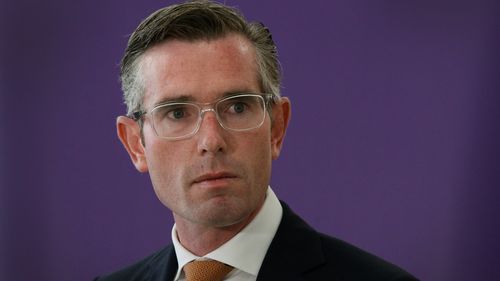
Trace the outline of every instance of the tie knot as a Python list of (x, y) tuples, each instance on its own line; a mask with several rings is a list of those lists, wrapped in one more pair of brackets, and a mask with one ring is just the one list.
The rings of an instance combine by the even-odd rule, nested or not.
[(186, 276), (186, 281), (220, 281), (234, 268), (230, 266), (215, 260), (205, 260), (203, 261), (194, 261), (189, 263), (185, 265), (183, 269)]

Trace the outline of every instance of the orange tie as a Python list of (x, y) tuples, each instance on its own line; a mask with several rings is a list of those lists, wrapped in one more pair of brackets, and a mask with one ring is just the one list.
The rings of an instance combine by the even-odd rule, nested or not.
[(218, 261), (212, 260), (205, 260), (203, 261), (194, 261), (187, 264), (183, 268), (187, 281), (220, 281), (234, 268)]

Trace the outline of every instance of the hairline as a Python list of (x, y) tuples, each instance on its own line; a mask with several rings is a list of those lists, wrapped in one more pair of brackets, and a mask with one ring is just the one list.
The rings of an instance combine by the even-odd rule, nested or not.
[(208, 35), (196, 38), (186, 38), (170, 37), (155, 43), (151, 45), (133, 59), (130, 64), (130, 72), (134, 77), (133, 85), (135, 85), (134, 90), (137, 93), (128, 93), (133, 94), (136, 106), (128, 108), (127, 116), (131, 116), (135, 112), (139, 110), (144, 110), (144, 101), (146, 94), (145, 75), (143, 70), (145, 57), (151, 50), (160, 45), (175, 41), (192, 43), (203, 42), (211, 42), (223, 39), (232, 35), (236, 35), (245, 40), (253, 49), (253, 59), (255, 66), (256, 76), (259, 88), (261, 93), (272, 94), (273, 96), (280, 97), (279, 84), (277, 89), (273, 89), (265, 90), (265, 83), (266, 79), (270, 87), (273, 86), (269, 78), (264, 77), (266, 74), (263, 56), (254, 42), (244, 33), (239, 31), (231, 30), (215, 35)]

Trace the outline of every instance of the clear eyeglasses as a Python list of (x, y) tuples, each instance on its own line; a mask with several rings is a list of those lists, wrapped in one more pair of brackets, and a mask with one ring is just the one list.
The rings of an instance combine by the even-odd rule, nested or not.
[(219, 123), (224, 129), (234, 131), (246, 131), (258, 128), (264, 123), (266, 111), (266, 106), (269, 101), (274, 101), (274, 97), (271, 93), (263, 95), (250, 93), (244, 93), (223, 98), (213, 103), (205, 104), (186, 102), (176, 102), (161, 104), (148, 111), (140, 111), (134, 112), (131, 118), (137, 121), (145, 115), (150, 114), (154, 130), (158, 137), (170, 140), (178, 140), (188, 138), (196, 134), (200, 127), (204, 114), (210, 111), (214, 112)]

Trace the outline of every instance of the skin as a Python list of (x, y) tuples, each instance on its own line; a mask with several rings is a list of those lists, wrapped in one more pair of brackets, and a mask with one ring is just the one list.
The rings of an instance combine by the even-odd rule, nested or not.
[[(149, 172), (154, 189), (160, 201), (173, 212), (179, 240), (184, 247), (196, 255), (202, 256), (212, 251), (233, 237), (253, 219), (263, 205), (271, 171), (271, 161), (279, 157), (290, 115), (290, 101), (282, 97), (272, 109), (273, 119), (267, 113), (264, 124), (256, 129), (243, 132), (231, 132), (222, 128), (213, 112), (205, 113), (200, 129), (195, 135), (187, 139), (172, 141), (159, 138), (155, 135), (149, 115), (145, 119), (143, 131), (145, 143), (141, 142), (140, 129), (136, 122), (124, 116), (117, 117), (118, 135), (139, 172)], [(255, 49), (247, 39), (237, 34), (230, 34), (218, 39), (193, 41), (171, 40), (152, 47), (142, 57), (142, 72), (146, 90), (143, 105), (148, 110), (163, 101), (182, 97), (197, 103), (211, 103), (228, 94), (238, 92), (262, 93), (258, 80)]]

